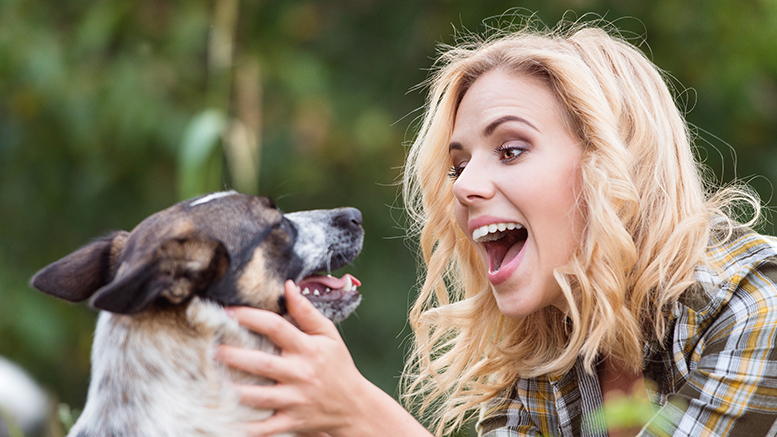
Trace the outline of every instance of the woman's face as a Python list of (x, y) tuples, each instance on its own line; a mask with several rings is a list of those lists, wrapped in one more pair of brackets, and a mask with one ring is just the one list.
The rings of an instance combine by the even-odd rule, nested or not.
[(553, 275), (554, 269), (567, 263), (579, 243), (585, 223), (579, 199), (581, 181), (580, 166), (582, 147), (565, 122), (564, 109), (556, 96), (545, 82), (532, 76), (515, 74), (493, 69), (479, 77), (464, 95), (457, 112), (449, 150), (452, 165), (453, 193), (456, 198), (455, 213), (458, 224), (469, 237), (480, 256), (501, 312), (509, 317), (523, 317), (549, 305), (565, 309), (567, 304)]

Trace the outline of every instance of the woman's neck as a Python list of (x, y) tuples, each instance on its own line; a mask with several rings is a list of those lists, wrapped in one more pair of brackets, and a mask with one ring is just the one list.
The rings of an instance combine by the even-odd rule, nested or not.
[(642, 426), (636, 424), (624, 425), (614, 422), (612, 424), (607, 416), (607, 402), (618, 403), (628, 398), (640, 398), (646, 395), (644, 385), (643, 375), (641, 371), (636, 372), (630, 367), (623, 362), (610, 356), (605, 356), (603, 360), (597, 365), (597, 373), (605, 406), (604, 410), (605, 414), (605, 419), (608, 423), (608, 433), (609, 437), (629, 437), (638, 434)]
[(626, 395), (630, 395), (635, 387), (642, 387), (644, 384), (637, 384), (643, 381), (642, 371), (636, 372), (623, 362), (608, 355), (602, 359), (597, 366), (597, 373), (603, 397), (606, 400), (610, 396), (618, 394)]

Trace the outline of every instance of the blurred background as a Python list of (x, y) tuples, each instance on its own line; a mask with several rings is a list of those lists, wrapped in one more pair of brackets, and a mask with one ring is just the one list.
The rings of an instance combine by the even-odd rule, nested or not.
[[(0, 0), (0, 354), (23, 367), (61, 402), (79, 410), (85, 401), (95, 312), (86, 306), (61, 302), (32, 290), (26, 283), (36, 270), (111, 230), (132, 228), (147, 215), (200, 193), (228, 188), (273, 197), (284, 211), (352, 205), (363, 211), (366, 236), (363, 254), (346, 270), (361, 279), (364, 300), (356, 314), (341, 324), (341, 331), (361, 372), (395, 397), (409, 333), (405, 315), (414, 297), (418, 271), (413, 242), (406, 239), (397, 182), (408, 142), (413, 139), (425, 94), (415, 87), (425, 79), (439, 43), (454, 43), (455, 29), (481, 32), (500, 21), (498, 16), (518, 6), (510, 13), (535, 13), (551, 27), (564, 16), (574, 20), (592, 11), (612, 22), (673, 78), (678, 101), (698, 134), (699, 155), (722, 184), (736, 178), (748, 181), (771, 206), (777, 164), (777, 0), (567, 0), (483, 1), (447, 0), (186, 0)], [(771, 223), (764, 223), (763, 231), (773, 233)]]

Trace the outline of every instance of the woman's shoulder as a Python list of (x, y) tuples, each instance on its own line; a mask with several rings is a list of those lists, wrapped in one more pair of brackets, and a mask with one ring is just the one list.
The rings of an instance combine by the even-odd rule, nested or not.
[(680, 298), (674, 312), (676, 318), (687, 318), (691, 312), (696, 323), (703, 323), (704, 319), (711, 318), (740, 301), (758, 302), (758, 306), (770, 306), (777, 310), (777, 238), (761, 234), (746, 228), (737, 228), (725, 233), (713, 231), (707, 252), (705, 262), (700, 264), (694, 272), (695, 285), (687, 290)]
[[(768, 392), (769, 381), (777, 377), (777, 312), (777, 239), (742, 228), (711, 244), (708, 251), (709, 262), (696, 268), (696, 284), (683, 295), (675, 308), (671, 341), (672, 346), (661, 349), (663, 360), (650, 359), (649, 375), (670, 375), (669, 382), (662, 386), (661, 397), (665, 400), (670, 393), (683, 390), (699, 400), (700, 409), (688, 409), (683, 420), (712, 423), (736, 424), (729, 418), (741, 416), (737, 423), (745, 423), (753, 418), (773, 405), (772, 399), (761, 394)], [(708, 399), (716, 399), (714, 411)], [(774, 420), (764, 416), (764, 421)]]
[(733, 300), (744, 300), (749, 307), (768, 307), (772, 310), (777, 310), (777, 237), (760, 234), (751, 230), (743, 229), (732, 235), (731, 239), (722, 245), (715, 258), (720, 268), (722, 278), (730, 293)]
[(707, 251), (707, 261), (717, 270), (733, 275), (742, 269), (746, 269), (764, 260), (777, 257), (777, 237), (761, 234), (745, 227), (740, 227), (726, 230), (713, 229)]
[(747, 228), (737, 228), (725, 231), (713, 231), (704, 262), (698, 265), (694, 273), (695, 284), (680, 297), (673, 316), (678, 317), (689, 311), (694, 312), (694, 318), (699, 321), (718, 312), (731, 300), (752, 299), (758, 296), (765, 298), (777, 295), (777, 238), (759, 233)]

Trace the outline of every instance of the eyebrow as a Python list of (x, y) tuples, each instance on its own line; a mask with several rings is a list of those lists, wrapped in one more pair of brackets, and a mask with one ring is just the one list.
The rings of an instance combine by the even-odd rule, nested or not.
[(484, 133), (486, 136), (491, 135), (496, 128), (503, 123), (511, 121), (515, 121), (526, 125), (538, 132), (540, 132), (537, 127), (527, 120), (521, 117), (513, 115), (506, 115), (492, 122), (484, 129)]
[[(513, 115), (506, 115), (494, 121), (487, 125), (483, 132), (485, 136), (491, 135), (496, 129), (500, 125), (507, 122), (514, 121), (524, 124), (536, 131), (539, 132), (541, 131), (533, 124), (527, 120), (521, 117)], [(463, 145), (458, 142), (451, 142), (449, 146), (449, 152), (453, 150), (463, 150)]]

